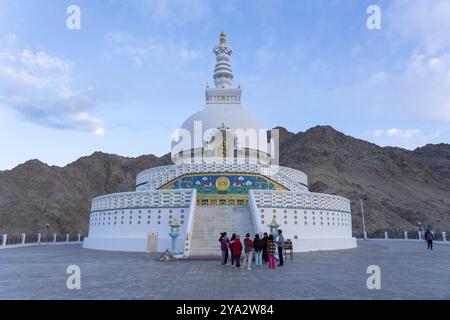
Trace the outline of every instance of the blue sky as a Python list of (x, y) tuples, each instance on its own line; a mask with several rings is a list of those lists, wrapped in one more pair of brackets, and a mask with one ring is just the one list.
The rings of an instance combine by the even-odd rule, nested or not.
[[(234, 85), (242, 84), (244, 109), (258, 116), (266, 127), (283, 126), (294, 132), (303, 131), (315, 125), (331, 125), (344, 133), (382, 145), (392, 145), (411, 149), (429, 143), (450, 143), (450, 0), (398, 0), (394, 1), (332, 0), (277, 1), (141, 0), (18, 0), (14, 1), (0, 0), (0, 170), (9, 169), (29, 159), (37, 158), (51, 165), (64, 165), (96, 150), (128, 156), (153, 153), (161, 156), (170, 151), (170, 135), (187, 117), (203, 108), (205, 83), (213, 84), (212, 76), (215, 60), (212, 49), (218, 41), (219, 33), (225, 30), (230, 45), (234, 50), (231, 61), (235, 77)], [(377, 4), (381, 10), (381, 30), (369, 30), (366, 26), (367, 6)], [(66, 27), (67, 7), (74, 4), (81, 8), (81, 30), (70, 30)]]

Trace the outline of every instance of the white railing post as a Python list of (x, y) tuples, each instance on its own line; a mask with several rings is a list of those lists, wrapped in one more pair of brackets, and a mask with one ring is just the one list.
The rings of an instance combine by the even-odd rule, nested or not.
[(77, 241), (80, 242), (81, 242), (81, 236), (80, 232), (77, 236)]
[(6, 246), (7, 242), (7, 234), (3, 234), (2, 237), (2, 246)]
[(66, 234), (66, 242), (69, 242), (70, 238), (70, 234)]
[(446, 234), (446, 232), (442, 232), (443, 240), (445, 243), (447, 241)]
[(190, 256), (192, 232), (194, 218), (196, 211), (196, 204), (197, 198), (196, 189), (192, 189), (192, 191), (190, 201), (188, 221), (187, 222), (185, 234), (185, 239), (184, 256)]
[(53, 234), (53, 243), (56, 243), (57, 239), (57, 234)]
[(42, 234), (40, 233), (38, 233), (37, 240), (37, 244), (40, 244), (41, 242)]
[(21, 236), (21, 244), (24, 245), (26, 241), (26, 235), (24, 232)]
[(404, 231), (404, 239), (407, 240), (408, 240), (408, 231)]
[(422, 240), (421, 233), (421, 231), (418, 231), (418, 234), (419, 240)]
[(388, 233), (386, 230), (384, 233), (385, 239), (388, 239)]

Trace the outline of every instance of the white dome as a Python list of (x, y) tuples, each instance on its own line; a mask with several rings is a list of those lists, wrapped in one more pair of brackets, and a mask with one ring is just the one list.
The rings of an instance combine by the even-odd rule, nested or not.
[[(227, 132), (226, 141), (226, 152), (230, 157), (234, 152), (238, 152), (234, 157), (240, 157), (247, 153), (245, 150), (253, 150), (249, 157), (253, 158), (258, 156), (257, 152), (268, 153), (267, 132), (264, 128), (259, 120), (245, 111), (240, 105), (234, 104), (215, 104), (208, 105), (202, 110), (189, 117), (182, 125), (180, 129), (172, 138), (172, 160), (176, 163), (178, 162), (177, 157), (181, 155), (180, 152), (183, 151), (182, 157), (195, 158), (216, 157), (223, 153), (222, 137), (223, 131)], [(218, 147), (222, 151), (217, 151)]]
[(239, 129), (246, 130), (251, 129), (258, 130), (263, 129), (261, 122), (255, 117), (246, 112), (241, 106), (221, 105), (214, 105), (210, 106), (206, 106), (203, 110), (196, 113), (189, 117), (180, 128), (185, 129), (194, 135), (194, 122), (201, 122), (203, 132), (209, 129), (216, 129), (222, 127), (222, 124), (225, 128), (234, 129)]

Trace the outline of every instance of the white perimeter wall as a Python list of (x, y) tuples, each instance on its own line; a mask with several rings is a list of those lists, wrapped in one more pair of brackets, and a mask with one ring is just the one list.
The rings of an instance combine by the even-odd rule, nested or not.
[[(172, 231), (168, 223), (174, 218), (181, 222), (180, 235), (177, 240), (177, 249), (180, 253), (184, 250), (186, 229), (190, 216), (195, 209), (195, 190), (171, 190), (167, 191), (159, 191), (116, 194), (95, 198), (91, 208), (95, 209), (101, 207), (98, 202), (105, 202), (110, 203), (110, 209), (95, 210), (91, 212), (88, 237), (84, 241), (84, 248), (117, 251), (146, 251), (148, 233), (158, 233), (158, 251), (163, 251), (172, 247), (172, 239), (168, 234)], [(140, 208), (114, 208), (114, 203), (118, 206), (122, 205), (126, 199), (131, 204), (140, 203)], [(181, 202), (179, 193), (184, 193)], [(134, 202), (130, 200), (133, 194), (135, 198)], [(108, 197), (115, 198), (112, 202)]]
[[(147, 234), (151, 232), (158, 232), (158, 251), (163, 251), (171, 248), (170, 228), (169, 223), (174, 218), (181, 222), (180, 235), (177, 241), (177, 250), (182, 253), (186, 245), (185, 236), (190, 233), (188, 222), (194, 218), (196, 197), (195, 190), (165, 190), (115, 194), (101, 197), (94, 199), (90, 219), (89, 235), (84, 242), (84, 248), (120, 251), (145, 251)], [(345, 249), (356, 247), (356, 239), (352, 237), (352, 225), (349, 200), (342, 197), (324, 194), (277, 191), (270, 191), (250, 190), (250, 204), (256, 229), (260, 233), (269, 232), (269, 224), (275, 219), (283, 231), (284, 239), (292, 239), (295, 252), (303, 251)], [(124, 209), (125, 204), (130, 207)]]
[(261, 233), (265, 232), (270, 233), (269, 225), (275, 217), (275, 219), (283, 233), (285, 240), (291, 239), (293, 243), (294, 252), (304, 251), (327, 250), (352, 248), (356, 247), (356, 239), (352, 237), (352, 224), (349, 200), (338, 196), (313, 193), (304, 193), (252, 190), (250, 193), (250, 203), (256, 228)]

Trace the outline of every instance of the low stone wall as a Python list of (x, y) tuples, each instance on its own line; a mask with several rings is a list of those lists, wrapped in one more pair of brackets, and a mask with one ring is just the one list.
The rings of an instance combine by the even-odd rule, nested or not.
[(76, 243), (82, 243), (85, 236), (81, 234), (45, 234), (41, 233), (33, 234), (28, 234), (24, 233), (19, 235), (15, 234), (10, 235), (6, 234), (1, 235), (0, 242), (0, 249), (21, 247), (39, 245), (67, 244)]

